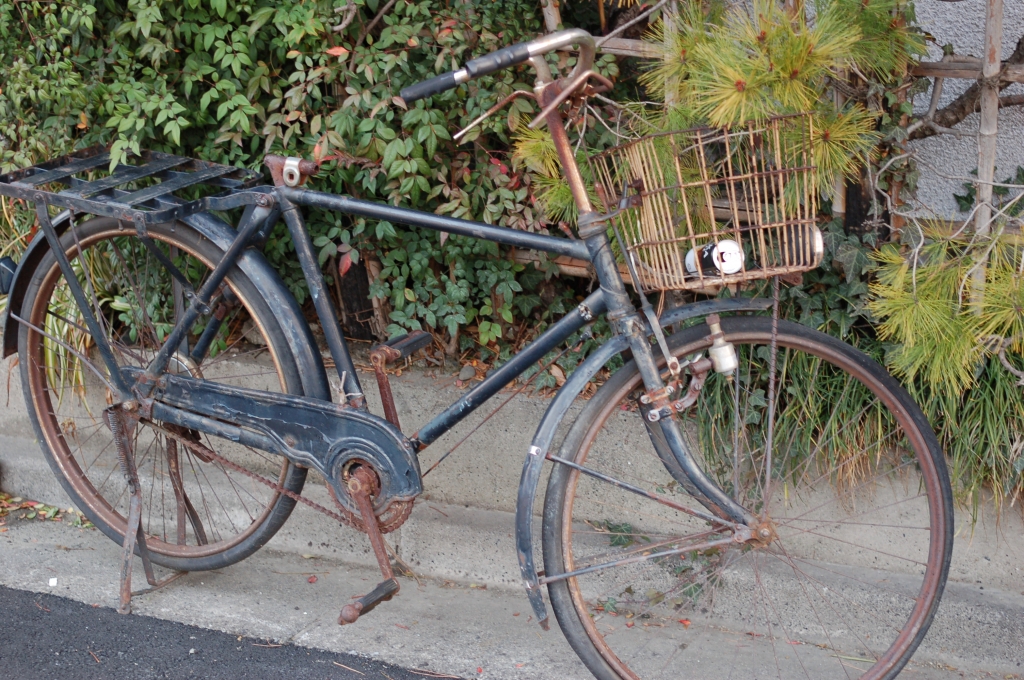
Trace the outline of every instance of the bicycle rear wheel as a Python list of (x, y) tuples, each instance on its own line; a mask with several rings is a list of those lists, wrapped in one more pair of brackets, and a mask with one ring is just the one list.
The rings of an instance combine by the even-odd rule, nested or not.
[[(893, 678), (903, 668), (923, 638), (935, 613), (948, 571), (952, 547), (952, 498), (943, 455), (925, 416), (893, 378), (863, 353), (833, 338), (797, 324), (778, 321), (775, 349), (775, 417), (769, 420), (770, 367), (773, 350), (771, 318), (742, 317), (722, 320), (726, 339), (736, 346), (740, 368), (729, 378), (710, 372), (692, 407), (677, 417), (695, 459), (707, 475), (769, 528), (767, 541), (735, 543), (731, 531), (677, 509), (706, 510), (686, 492), (677, 462), (659, 458), (638, 407), (643, 386), (632, 362), (615, 374), (579, 415), (562, 445), (559, 457), (656, 495), (654, 500), (556, 462), (549, 480), (544, 510), (544, 560), (547, 579), (590, 567), (596, 570), (548, 583), (552, 605), (563, 632), (587, 666), (598, 678), (831, 678)], [(711, 346), (707, 326), (699, 325), (672, 336), (669, 343), (678, 358), (691, 358)]]
[[(191, 571), (223, 568), (252, 554), (275, 534), (293, 510), (296, 501), (258, 481), (257, 477), (299, 494), (307, 471), (282, 458), (182, 428), (141, 420), (131, 433), (143, 496), (142, 526), (153, 561), (169, 568)], [(104, 422), (103, 411), (114, 397), (104, 383), (108, 373), (52, 253), (48, 253), (30, 280), (23, 307), (19, 354), (24, 395), (45, 457), (67, 493), (88, 518), (112, 540), (123, 541), (129, 497), (110, 430)], [(116, 220), (101, 218), (86, 221), (63, 235), (62, 244), (120, 365), (145, 368), (174, 324), (173, 300), (182, 297), (167, 268), (131, 229), (122, 229)], [(279, 324), (257, 285), (236, 268), (227, 276), (219, 340), (198, 365), (184, 348), (174, 356), (168, 371), (226, 384), (301, 395), (300, 374)], [(222, 250), (190, 227), (182, 224), (150, 225), (148, 234), (165, 258), (170, 258), (196, 290), (222, 257)], [(224, 460), (190, 449), (181, 439), (199, 442)]]

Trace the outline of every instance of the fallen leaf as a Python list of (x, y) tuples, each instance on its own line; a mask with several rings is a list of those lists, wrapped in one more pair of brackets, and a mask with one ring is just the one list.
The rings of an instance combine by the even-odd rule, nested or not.
[(405, 630), (410, 630), (410, 628), (404, 625), (400, 624), (395, 624), (395, 626)]
[(629, 621), (625, 624), (627, 628), (631, 628), (635, 625), (633, 621)]
[(314, 554), (302, 554), (301, 557), (305, 559), (314, 559), (318, 556)]
[(351, 51), (342, 46), (337, 46), (326, 49), (326, 53), (332, 56), (340, 57), (348, 54)]
[(480, 674), (484, 673), (483, 672), (482, 666), (477, 668), (477, 673)]
[(689, 628), (690, 624), (691, 626), (691, 621), (688, 619), (680, 619), (679, 622), (680, 623), (685, 627), (683, 628)]
[(318, 581), (318, 577), (316, 575), (312, 575), (307, 579), (308, 583), (313, 584), (317, 582)]
[(555, 379), (556, 385), (560, 387), (565, 384), (566, 380), (566, 376), (563, 370), (556, 364), (552, 364), (549, 369), (549, 371)]
[(350, 253), (345, 253), (339, 258), (338, 263), (338, 268), (340, 277), (344, 277), (351, 267), (353, 263)]

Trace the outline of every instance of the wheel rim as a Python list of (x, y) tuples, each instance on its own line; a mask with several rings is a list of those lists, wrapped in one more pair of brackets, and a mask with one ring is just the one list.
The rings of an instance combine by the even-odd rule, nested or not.
[[(700, 647), (730, 645), (736, 655), (730, 662), (744, 667), (735, 677), (754, 677), (744, 664), (761, 659), (756, 677), (892, 677), (916, 646), (932, 615), (944, 578), (944, 496), (931, 457), (923, 454), (885, 468), (897, 435), (914, 439), (912, 451), (928, 452), (927, 440), (913, 427), (879, 436), (873, 453), (867, 445), (844, 463), (822, 466), (817, 474), (796, 476), (812, 482), (825, 482), (832, 499), (798, 505), (797, 498), (815, 490), (790, 481), (766, 504), (777, 538), (766, 548), (735, 548), (672, 563), (669, 557), (660, 562), (692, 574), (672, 581), (648, 566), (648, 573), (636, 566), (619, 568), (620, 576), (590, 575), (567, 579), (567, 586), (578, 618), (598, 653), (622, 678), (678, 676), (678, 672), (698, 667), (713, 677), (712, 668), (692, 664), (707, 652)], [(653, 529), (673, 524), (659, 505), (658, 517), (645, 517), (634, 496), (600, 487), (600, 482), (570, 470), (563, 499), (562, 552), (566, 572), (627, 554), (685, 545), (682, 534), (657, 534)], [(633, 451), (646, 434), (601, 445), (602, 425), (610, 418), (621, 418), (622, 399), (638, 388), (638, 379), (621, 387), (598, 414), (580, 444), (576, 461), (643, 487), (642, 463), (634, 455), (627, 470), (611, 464), (614, 451)], [(780, 393), (790, 387), (785, 371), (793, 368), (794, 350), (813, 351), (818, 357), (852, 366), (849, 358), (796, 336), (779, 336)], [(921, 490), (864, 508), (868, 496), (912, 484), (916, 467), (924, 471), (917, 481)], [(731, 333), (730, 342), (769, 344), (764, 333)], [(721, 396), (712, 376), (690, 414), (709, 405), (708, 392)], [(667, 473), (661, 482), (646, 478), (648, 491), (681, 497), (666, 490)], [(864, 603), (878, 604), (888, 597), (898, 600), (881, 616)], [(742, 401), (750, 405), (754, 382), (740, 378)], [(900, 402), (878, 400), (875, 406), (906, 415)], [(675, 625), (675, 632), (644, 637), (640, 630)], [(894, 535), (907, 532), (927, 534), (891, 547)], [(897, 566), (898, 586), (887, 586), (880, 581)], [(688, 344), (681, 357), (708, 346), (704, 341)], [(861, 470), (844, 490), (842, 476), (860, 466)], [(780, 407), (793, 407), (800, 399), (792, 394), (789, 400), (780, 397)], [(691, 445), (701, 440), (686, 419)], [(751, 595), (736, 594), (744, 582), (755, 592)], [(873, 615), (883, 623), (871, 626), (863, 619)], [(719, 471), (718, 480), (725, 488), (729, 481)], [(861, 502), (861, 508), (844, 508), (851, 501)], [(610, 598), (619, 616), (607, 611)], [(784, 439), (799, 432), (778, 432)], [(779, 601), (780, 592), (788, 593), (788, 601)], [(749, 357), (741, 350), (741, 368)], [(831, 555), (824, 548), (842, 548)], [(863, 461), (874, 455), (877, 464)]]
[[(141, 422), (133, 434), (143, 495), (143, 527), (150, 552), (173, 558), (201, 558), (222, 553), (245, 541), (264, 524), (276, 508), (281, 494), (216, 461), (203, 461), (188, 448)], [(128, 496), (116, 459), (109, 431), (101, 421), (105, 388), (84, 369), (82, 361), (53, 341), (28, 328), (29, 354), (28, 385), (45, 442), (65, 479), (75, 491), (88, 517), (124, 535)], [(120, 364), (143, 365), (154, 349), (144, 337), (148, 332), (158, 339), (160, 320), (133, 303), (171, 287), (157, 277), (147, 292), (145, 280), (153, 278), (154, 258), (138, 263), (139, 246), (131, 234), (113, 226), (85, 236), (68, 247), (67, 253), (79, 273), (87, 294), (103, 313), (103, 326), (119, 339), (113, 345)], [(287, 391), (286, 380), (277, 354), (243, 290), (229, 285), (239, 300), (238, 310), (245, 310), (266, 346), (248, 353), (269, 355), (267, 361), (243, 368), (228, 348), (202, 365), (207, 378), (231, 384), (258, 379), (262, 389)], [(45, 274), (27, 321), (53, 334), (55, 321), (78, 338), (77, 349), (83, 350), (104, 376), (107, 370), (94, 354), (88, 354), (88, 336), (64, 302), (71, 298), (56, 263)], [(278, 485), (284, 485), (289, 473), (289, 462), (256, 451), (209, 438), (201, 434), (201, 440), (207, 447)], [(149, 234), (169, 255), (175, 247), (182, 269), (194, 285), (216, 264), (200, 250), (162, 232)], [(121, 298), (103, 299), (107, 290), (92, 296), (92, 281), (100, 280), (99, 275), (85, 273), (102, 260), (121, 267)], [(171, 470), (173, 458), (177, 460), (182, 492), (195, 512), (177, 502)], [(120, 322), (136, 329), (135, 345), (119, 325), (115, 304), (120, 307)], [(174, 361), (181, 368), (185, 360)], [(79, 248), (87, 255), (78, 257)]]

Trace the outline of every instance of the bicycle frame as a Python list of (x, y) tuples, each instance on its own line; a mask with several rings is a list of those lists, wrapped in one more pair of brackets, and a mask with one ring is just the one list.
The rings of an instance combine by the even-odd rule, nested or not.
[[(542, 420), (525, 461), (518, 494), (516, 528), (520, 566), (537, 620), (547, 628), (547, 616), (533, 553), (532, 536), (532, 508), (541, 469), (566, 410), (590, 380), (614, 355), (629, 350), (656, 408), (663, 408), (669, 398), (649, 337), (661, 334), (660, 326), (722, 311), (759, 311), (769, 306), (767, 300), (723, 300), (686, 306), (665, 314), (659, 322), (642, 317), (631, 299), (613, 256), (607, 225), (608, 216), (598, 214), (592, 207), (557, 105), (566, 98), (561, 81), (554, 81), (543, 58), (530, 58), (538, 77), (535, 89), (564, 172), (579, 211), (580, 241), (558, 238), (284, 185), (242, 188), (207, 204), (207, 209), (247, 206), (234, 239), (199, 291), (185, 290), (187, 305), (153, 361), (145, 371), (121, 371), (64, 251), (59, 246), (59, 234), (47, 211), (47, 203), (62, 205), (60, 194), (33, 193), (43, 237), (52, 250), (98, 346), (122, 405), (142, 408), (143, 415), (245, 443), (328, 473), (319, 459), (298, 456), (285, 435), (264, 436), (216, 419), (217, 404), (252, 398), (252, 391), (222, 385), (205, 395), (215, 403), (156, 401), (150, 398), (170, 360), (197, 319), (205, 313), (229, 271), (280, 215), (286, 222), (341, 382), (343, 407), (327, 406), (322, 398), (298, 397), (267, 401), (266, 407), (306, 408), (322, 419), (342, 412), (327, 407), (366, 411), (365, 399), (299, 206), (313, 207), (488, 240), (508, 245), (566, 255), (591, 263), (600, 285), (587, 299), (404, 442), (397, 429), (379, 428), (412, 457), (405, 462), (411, 474), (420, 475), (414, 453), (426, 448), (535, 363), (604, 312), (616, 334), (580, 366), (561, 389)], [(693, 460), (675, 418), (652, 419), (686, 475), (703, 497), (697, 500), (727, 517), (737, 539), (758, 521), (706, 477)], [(566, 31), (558, 44), (580, 43), (582, 56), (577, 70), (593, 61), (593, 40), (583, 32)], [(155, 200), (159, 215), (183, 219), (178, 203), (166, 198)], [(115, 216), (132, 222), (145, 244), (148, 212)], [(575, 71), (564, 82), (574, 82)], [(188, 380), (172, 377), (168, 382)]]

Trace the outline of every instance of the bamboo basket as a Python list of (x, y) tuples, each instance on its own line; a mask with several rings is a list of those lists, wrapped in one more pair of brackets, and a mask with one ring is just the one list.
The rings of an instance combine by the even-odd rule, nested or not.
[(630, 259), (645, 291), (701, 289), (811, 270), (821, 263), (824, 242), (816, 223), (818, 193), (811, 147), (813, 128), (810, 114), (795, 114), (723, 129), (696, 129), (652, 135), (612, 148), (590, 158), (597, 195), (625, 242), (625, 256)]

